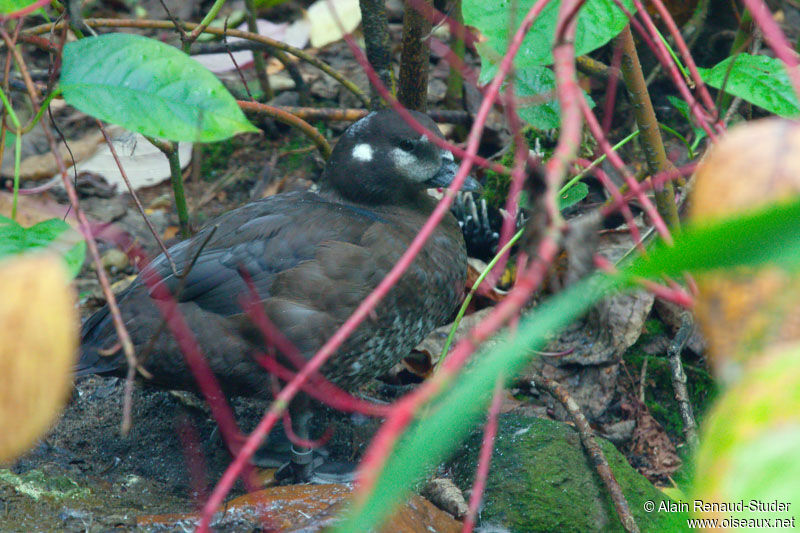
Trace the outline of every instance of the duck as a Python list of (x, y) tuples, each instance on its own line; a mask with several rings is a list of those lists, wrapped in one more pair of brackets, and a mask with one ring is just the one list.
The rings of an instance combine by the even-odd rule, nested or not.
[[(141, 379), (163, 388), (197, 391), (194, 378), (152, 297), (166, 286), (194, 335), (207, 362), (226, 395), (271, 398), (274, 382), (255, 355), (272, 349), (243, 308), (243, 298), (255, 292), (266, 316), (308, 361), (385, 277), (411, 243), (437, 204), (427, 189), (450, 186), (458, 167), (452, 155), (412, 128), (393, 109), (371, 112), (346, 129), (333, 149), (321, 175), (319, 190), (281, 193), (240, 206), (207, 223), (201, 231), (168, 249), (175, 269), (164, 254), (155, 257), (117, 299), (121, 314), (139, 359)], [(447, 213), (406, 272), (375, 309), (320, 369), (322, 376), (345, 391), (354, 392), (370, 380), (386, 373), (432, 330), (448, 321), (463, 298), (467, 269), (465, 241), (454, 215)], [(107, 305), (85, 320), (81, 332), (81, 351), (75, 376), (91, 374), (126, 375), (127, 367)], [(307, 449), (296, 446), (287, 470), (299, 482), (312, 478)], [(293, 426), (306, 425), (310, 401), (302, 394), (289, 405)], [(436, 124), (422, 112), (410, 111), (414, 118), (436, 136), (443, 137)], [(461, 190), (480, 191), (480, 184), (469, 175)], [(148, 288), (144, 278), (155, 273), (156, 284)], [(306, 427), (295, 427), (296, 435), (309, 435)]]

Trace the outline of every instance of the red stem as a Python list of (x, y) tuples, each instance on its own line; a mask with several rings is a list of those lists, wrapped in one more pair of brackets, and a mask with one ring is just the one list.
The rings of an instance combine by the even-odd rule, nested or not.
[(744, 3), (750, 12), (753, 19), (756, 22), (763, 33), (766, 43), (770, 46), (777, 57), (785, 63), (788, 76), (791, 81), (796, 94), (800, 99), (800, 68), (798, 68), (798, 58), (797, 54), (791, 47), (785, 36), (774, 19), (766, 3), (762, 0), (744, 0)]
[(641, 203), (643, 208), (650, 218), (655, 228), (666, 242), (671, 243), (672, 239), (671, 235), (665, 223), (650, 200), (646, 195), (641, 185), (630, 172), (620, 157), (612, 148), (595, 116), (584, 99), (582, 97), (579, 103), (591, 132), (608, 158), (608, 160), (617, 171), (623, 176), (630, 189)]
[(497, 378), (492, 402), (487, 419), (479, 455), (479, 459), (475, 477), (470, 497), (468, 511), (462, 529), (462, 533), (472, 533), (475, 523), (475, 518), (484, 493), (493, 451), (494, 443), (498, 427), (498, 416), (502, 404), (504, 379), (502, 375)]

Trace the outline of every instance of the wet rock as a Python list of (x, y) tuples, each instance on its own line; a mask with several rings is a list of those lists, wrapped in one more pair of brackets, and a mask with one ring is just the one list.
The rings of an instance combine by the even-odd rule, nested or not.
[[(262, 528), (266, 530), (316, 532), (335, 525), (346, 508), (351, 492), (350, 486), (337, 484), (322, 485), (300, 485), (268, 488), (233, 499), (226, 505), (224, 512), (217, 513), (211, 523), (215, 531), (238, 531)], [(382, 532), (409, 533), (435, 531), (440, 533), (457, 532), (461, 530), (461, 524), (419, 495), (414, 495), (392, 517), (384, 527)], [(160, 530), (179, 527), (192, 528), (198, 524), (198, 513), (176, 515), (142, 516), (137, 519), (137, 525), (146, 529)]]
[[(566, 424), (544, 419), (509, 414), (500, 416), (498, 432), (479, 522), (482, 527), (499, 527), (512, 532), (603, 532), (623, 530), (606, 489), (584, 452), (577, 432)], [(679, 513), (644, 513), (643, 503), (652, 499), (657, 510), (659, 502), (670, 500), (630, 466), (622, 455), (609, 441), (597, 438), (641, 531), (680, 531), (684, 529), (686, 516)], [(451, 462), (456, 483), (464, 490), (469, 489), (473, 481), (482, 435), (476, 434), (469, 441), (463, 453)]]

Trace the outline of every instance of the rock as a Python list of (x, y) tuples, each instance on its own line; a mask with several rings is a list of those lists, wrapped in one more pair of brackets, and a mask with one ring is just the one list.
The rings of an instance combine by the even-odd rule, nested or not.
[(112, 272), (117, 272), (122, 270), (128, 266), (129, 262), (127, 254), (117, 248), (111, 248), (102, 255), (101, 261), (104, 268)]
[(468, 505), (461, 490), (448, 478), (436, 478), (429, 481), (423, 490), (423, 495), (441, 509), (446, 511), (458, 519), (462, 519), (468, 513)]
[[(578, 434), (572, 427), (559, 422), (509, 413), (501, 416), (479, 524), (483, 528), (499, 527), (514, 532), (602, 532), (623, 530), (606, 489), (584, 452)], [(681, 531), (685, 529), (687, 514), (660, 512), (646, 513), (643, 508), (645, 501), (653, 501), (657, 510), (661, 501), (668, 504), (672, 501), (631, 467), (619, 451), (608, 441), (597, 438), (613, 472), (625, 495), (632, 513), (641, 531)], [(468, 442), (462, 454), (450, 462), (457, 485), (465, 491), (472, 486), (482, 434), (476, 433)]]

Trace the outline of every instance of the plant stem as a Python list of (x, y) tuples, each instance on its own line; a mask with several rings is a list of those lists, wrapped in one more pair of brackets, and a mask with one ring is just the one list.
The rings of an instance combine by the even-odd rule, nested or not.
[[(388, 24), (384, 0), (359, 0), (362, 17), (362, 25), (365, 41), (367, 58), (382, 82), (393, 94), (395, 91), (394, 77), (391, 65), (391, 57)], [(376, 88), (371, 85), (371, 109), (379, 109), (385, 107), (386, 103), (381, 99)]]
[[(446, 109), (463, 109), (462, 96), (463, 98), (463, 80), (460, 70), (451, 64), (449, 71), (447, 82), (447, 88), (444, 101)], [(450, 46), (452, 51), (459, 59), (463, 60), (465, 55), (465, 43), (462, 35), (460, 35), (460, 25), (463, 25), (463, 18), (461, 6), (461, 0), (455, 0), (451, 13), (452, 18), (457, 24), (451, 25), (451, 33)]]
[[(582, 170), (571, 179), (563, 185), (559, 191), (559, 196), (563, 195), (570, 188), (585, 175), (591, 170), (603, 162), (607, 157), (606, 153), (594, 160), (590, 165)], [(636, 130), (610, 148), (615, 151), (634, 138), (639, 135), (639, 130)]]
[(191, 45), (206, 28), (214, 21), (225, 2), (225, 0), (216, 0), (209, 11), (199, 24), (189, 35), (189, 42), (183, 44), (186, 46), (185, 53), (189, 54), (189, 49)]
[[(428, 73), (430, 60), (430, 49), (428, 40), (431, 30), (432, 0), (406, 0), (403, 23), (402, 48), (399, 81), (398, 99), (406, 108), (424, 112), (427, 108)], [(424, 9), (425, 13), (419, 11)]]
[[(640, 132), (640, 141), (645, 157), (649, 173), (653, 175), (663, 172), (674, 170), (674, 166), (667, 158), (655, 113), (644, 78), (630, 27), (628, 24), (617, 38), (622, 50), (621, 69), (626, 87), (633, 106), (635, 118)], [(655, 191), (655, 197), (657, 210), (670, 228), (677, 229), (681, 226), (674, 198), (674, 190), (671, 183), (665, 183), (663, 187)]]
[[(269, 79), (267, 75), (266, 66), (263, 53), (254, 51), (253, 56), (254, 67), (263, 95), (264, 102), (272, 99), (274, 95), (270, 85)], [(254, 0), (245, 0), (246, 12), (246, 18), (248, 29), (251, 33), (258, 34), (255, 4)]]
[(177, 142), (161, 141), (148, 137), (146, 138), (163, 153), (167, 158), (169, 162), (171, 174), (171, 181), (176, 208), (179, 220), (179, 224), (181, 236), (185, 239), (191, 236), (188, 217), (188, 211), (183, 184), (183, 180), (178, 150), (178, 146)]
[(18, 202), (19, 186), (19, 175), (21, 152), (21, 141), (20, 122), (11, 105), (4, 91), (0, 90), (0, 98), (9, 117), (16, 130), (15, 135), (14, 173), (12, 202), (11, 219), (16, 221), (16, 215)]

